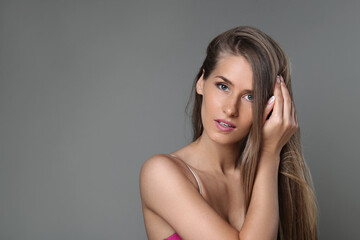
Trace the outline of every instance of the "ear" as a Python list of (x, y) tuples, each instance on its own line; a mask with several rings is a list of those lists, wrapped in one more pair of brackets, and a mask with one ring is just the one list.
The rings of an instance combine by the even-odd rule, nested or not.
[(198, 80), (196, 84), (196, 91), (199, 95), (203, 95), (203, 91), (204, 85), (205, 82), (203, 78), (204, 74), (204, 70), (203, 73), (199, 79)]

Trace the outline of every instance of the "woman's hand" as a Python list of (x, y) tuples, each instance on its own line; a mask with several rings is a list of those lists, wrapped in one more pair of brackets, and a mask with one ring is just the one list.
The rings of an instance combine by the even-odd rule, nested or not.
[[(282, 77), (278, 76), (276, 80), (274, 91), (275, 101), (270, 99), (264, 111), (263, 127), (262, 132), (262, 151), (267, 153), (276, 154), (280, 155), (280, 152), (284, 145), (288, 142), (290, 138), (299, 128), (294, 104), (290, 96), (286, 86)], [(273, 111), (269, 119), (266, 119), (272, 109)]]

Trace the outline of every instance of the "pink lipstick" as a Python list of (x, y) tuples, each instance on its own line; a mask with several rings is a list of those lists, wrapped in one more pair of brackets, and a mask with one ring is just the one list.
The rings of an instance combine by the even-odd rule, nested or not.
[(215, 124), (219, 130), (226, 132), (229, 132), (235, 129), (236, 127), (235, 125), (228, 121), (220, 119), (215, 119)]

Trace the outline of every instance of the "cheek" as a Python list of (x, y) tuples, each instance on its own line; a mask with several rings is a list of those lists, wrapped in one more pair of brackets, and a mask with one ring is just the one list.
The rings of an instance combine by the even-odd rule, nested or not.
[(253, 117), (252, 108), (250, 104), (249, 106), (247, 106), (243, 109), (242, 110), (240, 113), (242, 117), (242, 122), (243, 120), (244, 125), (251, 125), (253, 121)]
[(207, 126), (209, 121), (211, 120), (211, 116), (213, 116), (214, 110), (214, 108), (212, 104), (205, 99), (203, 97), (203, 101), (201, 107), (201, 114), (202, 124), (206, 126)]
[(201, 108), (202, 114), (205, 118), (208, 117), (214, 117), (214, 113), (215, 115), (219, 112), (220, 106), (220, 101), (222, 101), (215, 96), (209, 91), (206, 96), (203, 97), (202, 106)]

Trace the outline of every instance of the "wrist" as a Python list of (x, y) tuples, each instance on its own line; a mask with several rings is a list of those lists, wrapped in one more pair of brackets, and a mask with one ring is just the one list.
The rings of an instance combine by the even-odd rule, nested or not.
[(259, 164), (262, 166), (271, 166), (276, 168), (276, 170), (279, 166), (280, 162), (280, 151), (268, 151), (263, 150), (260, 154)]
[(276, 149), (262, 148), (260, 152), (260, 156), (263, 156), (271, 158), (275, 158), (280, 157), (280, 155), (281, 149)]

